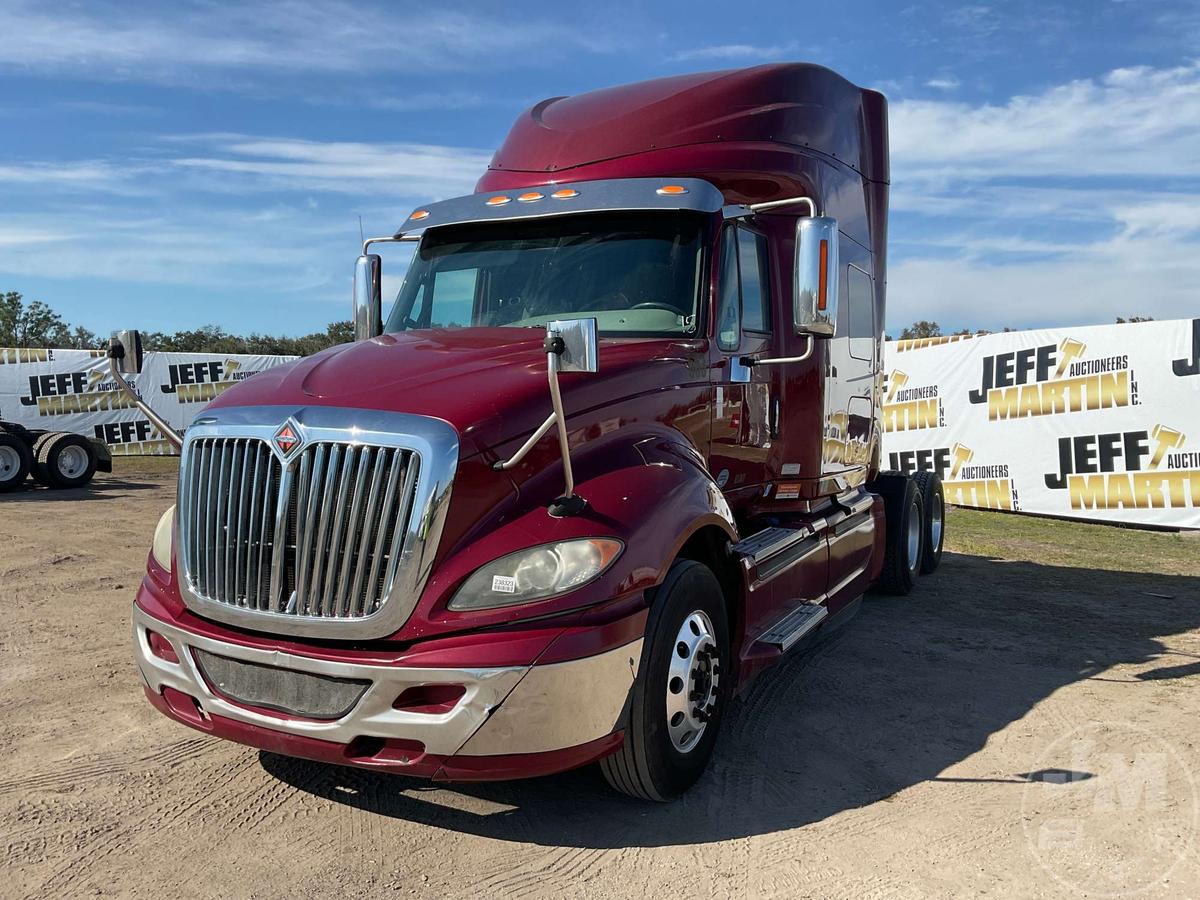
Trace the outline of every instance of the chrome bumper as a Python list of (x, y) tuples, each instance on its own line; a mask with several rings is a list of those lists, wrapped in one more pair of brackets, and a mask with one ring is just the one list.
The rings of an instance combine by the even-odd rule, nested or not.
[[(548, 665), (466, 669), (405, 667), (335, 662), (242, 646), (193, 634), (150, 616), (135, 604), (132, 615), (135, 659), (144, 681), (155, 694), (168, 687), (191, 696), (205, 713), (272, 730), (342, 744), (359, 737), (398, 738), (420, 741), (428, 754), (481, 756), (551, 751), (580, 745), (609, 734), (619, 727), (640, 658), (642, 640), (591, 657)], [(338, 678), (366, 680), (371, 684), (352, 708), (337, 720), (319, 721), (272, 714), (233, 703), (210, 689), (190, 649), (194, 648), (249, 663)], [(466, 686), (465, 694), (448, 713), (420, 713), (394, 709), (392, 704), (406, 688), (442, 683)], [(173, 663), (152, 653), (146, 631), (150, 629), (169, 642), (180, 662)]]

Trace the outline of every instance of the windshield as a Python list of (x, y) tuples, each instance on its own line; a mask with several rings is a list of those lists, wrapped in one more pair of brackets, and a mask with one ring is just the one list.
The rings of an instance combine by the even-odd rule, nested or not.
[(420, 244), (384, 329), (388, 333), (420, 329), (480, 326), (542, 327), (553, 319), (595, 317), (602, 333), (625, 335), (672, 335), (697, 333), (704, 217), (693, 212), (596, 213), (547, 219), (449, 226), (429, 232)]

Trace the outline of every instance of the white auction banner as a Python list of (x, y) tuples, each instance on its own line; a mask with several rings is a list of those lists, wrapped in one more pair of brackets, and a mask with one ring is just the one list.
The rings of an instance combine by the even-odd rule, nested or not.
[[(105, 440), (114, 455), (168, 455), (175, 452), (112, 379), (105, 351), (18, 349), (0, 348), (0, 418), (33, 429), (68, 431)], [(267, 368), (287, 363), (297, 357), (282, 356), (154, 352), (145, 354), (142, 374), (128, 378), (143, 399), (173, 428), (183, 431), (207, 403), (233, 385)]]
[(884, 357), (884, 467), (908, 472), (924, 469), (940, 473), (948, 504), (1145, 525), (1200, 529), (1200, 319), (1013, 332), (978, 336), (886, 342)]

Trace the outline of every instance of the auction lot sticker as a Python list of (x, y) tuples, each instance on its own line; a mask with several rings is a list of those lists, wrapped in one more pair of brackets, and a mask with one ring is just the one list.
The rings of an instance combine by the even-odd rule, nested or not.
[(1046, 872), (1066, 887), (1089, 896), (1131, 896), (1163, 885), (1196, 842), (1200, 804), (1194, 777), (1177, 749), (1159, 736), (1130, 724), (1097, 722), (1080, 727), (1057, 740), (1045, 750), (1029, 774), (1022, 798), (1022, 820), (1030, 850)]

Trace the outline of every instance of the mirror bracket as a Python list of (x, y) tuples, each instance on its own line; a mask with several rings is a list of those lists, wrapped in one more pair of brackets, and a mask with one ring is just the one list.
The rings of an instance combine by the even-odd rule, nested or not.
[(813, 334), (805, 333), (806, 343), (804, 351), (800, 355), (790, 357), (758, 358), (747, 356), (743, 356), (737, 361), (743, 366), (751, 368), (760, 365), (779, 365), (803, 362), (811, 358), (815, 345), (815, 339)]
[(120, 388), (154, 427), (177, 449), (182, 449), (183, 439), (176, 431), (145, 402), (130, 383), (125, 379), (125, 374), (136, 375), (142, 372), (143, 353), (140, 333), (135, 330), (113, 332), (110, 339), (108, 353), (110, 375)]

